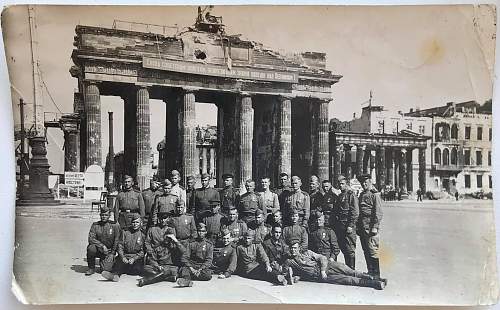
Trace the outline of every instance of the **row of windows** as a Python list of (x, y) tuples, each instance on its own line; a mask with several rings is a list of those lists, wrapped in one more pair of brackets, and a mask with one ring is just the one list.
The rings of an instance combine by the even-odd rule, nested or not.
[[(434, 152), (434, 163), (441, 165), (458, 165), (458, 153), (456, 148), (452, 148), (451, 152), (446, 148), (442, 151), (437, 147)], [(471, 150), (464, 150), (463, 159), (463, 165), (475, 165), (479, 166), (483, 165), (483, 153), (480, 149), (476, 151), (475, 161), (472, 160), (471, 155)], [(491, 166), (491, 162), (492, 158), (491, 151), (488, 151), (488, 166)]]
[[(483, 188), (483, 175), (476, 175), (476, 187), (479, 188)], [(465, 187), (466, 188), (471, 188), (471, 175), (466, 175), (468, 174), (464, 175)], [(492, 176), (490, 175), (488, 175), (488, 188), (492, 189)]]
[[(450, 130), (450, 125), (447, 123), (437, 123), (435, 126), (435, 138), (434, 136), (436, 142), (445, 141), (449, 141), (451, 137), (451, 139), (458, 139), (458, 132), (459, 132), (457, 124), (453, 124)], [(476, 139), (479, 141), (483, 140), (483, 127), (478, 126), (476, 132)], [(465, 139), (470, 141), (471, 137), (471, 132), (472, 128), (469, 124), (469, 126), (465, 126)], [(488, 137), (489, 141), (492, 141), (492, 128), (487, 128), (489, 129), (488, 133)]]
[[(477, 127), (476, 135), (476, 139), (479, 141), (483, 140), (483, 128), (480, 126)], [(471, 138), (471, 126), (465, 126), (465, 138), (466, 140), (470, 140)], [(492, 128), (487, 128), (489, 129), (488, 134), (488, 140), (491, 141), (492, 141)]]

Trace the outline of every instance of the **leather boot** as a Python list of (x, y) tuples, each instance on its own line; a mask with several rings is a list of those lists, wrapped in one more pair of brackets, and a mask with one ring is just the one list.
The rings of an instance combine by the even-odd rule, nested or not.
[(140, 287), (151, 284), (159, 282), (163, 280), (164, 272), (161, 272), (151, 277), (145, 277), (139, 280), (138, 285)]
[(385, 287), (385, 283), (377, 280), (364, 279), (360, 279), (359, 286), (366, 287), (370, 287), (379, 290), (383, 290)]
[(347, 266), (354, 270), (355, 270), (355, 256), (346, 256), (345, 258), (345, 262)]
[(377, 278), (380, 278), (380, 274), (379, 259), (377, 258), (371, 258), (371, 272), (369, 272), (371, 275)]

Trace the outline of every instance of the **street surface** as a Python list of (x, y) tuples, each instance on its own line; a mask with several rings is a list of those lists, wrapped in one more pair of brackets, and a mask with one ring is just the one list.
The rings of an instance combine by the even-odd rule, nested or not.
[[(252, 303), (363, 304), (465, 305), (493, 302), (498, 290), (496, 271), (496, 258), (493, 207), (492, 201), (466, 200), (462, 202), (425, 201), (418, 204), (414, 201), (392, 202), (383, 203), (384, 216), (381, 234), (381, 275), (389, 279), (389, 284), (383, 292), (369, 288), (353, 287), (319, 283), (301, 282), (292, 286), (276, 286), (266, 282), (244, 279), (237, 276), (222, 280), (215, 278), (208, 282), (196, 282), (192, 288), (177, 288), (174, 283), (164, 282), (140, 288), (136, 286), (138, 277), (124, 275), (117, 283), (105, 281), (98, 273), (89, 277), (83, 276), (86, 270), (85, 253), (88, 231), (92, 222), (98, 218), (97, 212), (90, 213), (90, 206), (69, 205), (50, 209), (36, 207), (31, 209), (17, 207), (14, 276), (27, 302), (40, 304), (53, 303), (132, 303), (147, 302), (151, 303), (168, 302)], [(362, 271), (367, 271), (358, 238), (356, 268)], [(338, 260), (343, 262), (342, 254)]]

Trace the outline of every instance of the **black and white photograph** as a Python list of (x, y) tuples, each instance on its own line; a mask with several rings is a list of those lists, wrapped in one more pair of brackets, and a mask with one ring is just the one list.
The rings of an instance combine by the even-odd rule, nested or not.
[(13, 179), (12, 198), (3, 205), (15, 213), (15, 239), (13, 244), (12, 293), (23, 304), (175, 303), (212, 303), (467, 306), (496, 304), (499, 296), (494, 210), (493, 143), (494, 77), (497, 14), (495, 4), (385, 6), (285, 5), (182, 5), (170, 6), (25, 5), (5, 6), (0, 17), (11, 101), (2, 102), (11, 112), (10, 140), (3, 143), (12, 145), (12, 170), (3, 177)]

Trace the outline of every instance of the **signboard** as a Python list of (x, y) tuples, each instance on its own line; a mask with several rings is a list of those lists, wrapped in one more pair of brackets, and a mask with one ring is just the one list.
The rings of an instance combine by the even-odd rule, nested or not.
[(290, 83), (298, 83), (298, 73), (294, 72), (276, 71), (232, 66), (231, 71), (225, 66), (207, 64), (182, 61), (178, 61), (146, 57), (143, 57), (143, 67), (146, 68), (170, 71), (200, 75), (215, 76), (229, 78), (242, 79), (257, 80)]
[(64, 177), (65, 175), (65, 185), (72, 186), (84, 186), (84, 173), (82, 172), (65, 172)]

